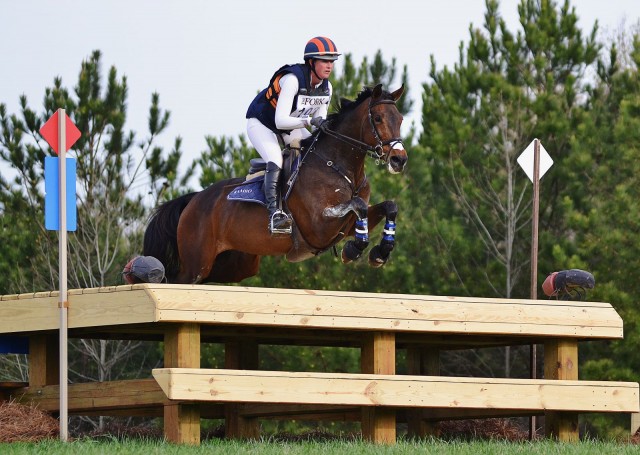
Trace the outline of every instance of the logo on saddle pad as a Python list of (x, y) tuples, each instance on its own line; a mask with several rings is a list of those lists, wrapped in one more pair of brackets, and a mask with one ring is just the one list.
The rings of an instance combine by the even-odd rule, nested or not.
[(228, 200), (237, 201), (252, 202), (260, 204), (266, 207), (267, 204), (263, 186), (264, 176), (260, 176), (244, 182), (230, 192), (227, 197)]

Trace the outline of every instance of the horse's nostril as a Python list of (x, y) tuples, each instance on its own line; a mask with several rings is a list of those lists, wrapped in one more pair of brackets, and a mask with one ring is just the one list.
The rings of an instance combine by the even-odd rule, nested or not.
[(397, 156), (392, 156), (390, 159), (391, 163), (395, 166), (399, 167), (403, 167), (407, 160), (405, 157)]

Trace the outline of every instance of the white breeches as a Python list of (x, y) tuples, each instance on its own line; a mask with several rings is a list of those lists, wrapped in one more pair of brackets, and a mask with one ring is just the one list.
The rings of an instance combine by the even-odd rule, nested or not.
[[(278, 141), (277, 135), (255, 118), (250, 118), (247, 122), (247, 134), (250, 141), (261, 157), (266, 162), (272, 161), (282, 169), (283, 163), (282, 151)], [(310, 136), (309, 131), (304, 128), (292, 129), (289, 134), (283, 134), (282, 137), (286, 145), (299, 146), (300, 141)]]

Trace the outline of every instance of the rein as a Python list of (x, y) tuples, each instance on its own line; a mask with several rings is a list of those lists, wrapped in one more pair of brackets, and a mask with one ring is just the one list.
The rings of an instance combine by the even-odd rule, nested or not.
[(401, 137), (396, 137), (383, 141), (381, 138), (373, 120), (372, 112), (372, 108), (379, 104), (395, 104), (394, 100), (381, 100), (374, 103), (370, 99), (368, 109), (368, 117), (371, 128), (377, 144), (373, 146), (365, 142), (346, 135), (322, 125), (320, 126), (320, 130), (324, 133), (350, 145), (358, 149), (363, 152), (368, 156), (376, 160), (376, 164), (382, 163), (386, 163), (388, 155), (384, 153), (384, 147), (388, 145), (392, 145), (392, 149), (397, 144), (402, 144)]

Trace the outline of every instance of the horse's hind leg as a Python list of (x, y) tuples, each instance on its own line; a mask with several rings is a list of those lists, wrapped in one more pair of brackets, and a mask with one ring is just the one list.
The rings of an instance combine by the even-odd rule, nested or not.
[(228, 283), (235, 282), (239, 282), (246, 278), (254, 276), (258, 273), (260, 264), (261, 257), (238, 251), (229, 250), (221, 253), (216, 257), (213, 267), (210, 272), (208, 277), (204, 282)]
[(380, 222), (384, 215), (385, 221), (381, 242), (373, 247), (369, 254), (369, 264), (373, 267), (380, 267), (387, 262), (391, 253), (395, 246), (395, 231), (396, 225), (395, 221), (397, 216), (398, 210), (397, 204), (392, 201), (385, 201), (376, 205), (369, 207), (369, 216), (372, 224), (372, 228)]
[(213, 237), (204, 235), (205, 230), (196, 224), (196, 228), (191, 230), (197, 234), (190, 233), (185, 226), (193, 226), (193, 224), (183, 223), (182, 218), (178, 228), (178, 249), (180, 261), (180, 267), (176, 282), (186, 284), (198, 284), (204, 282), (209, 275), (216, 257), (219, 253), (215, 248), (215, 243), (210, 240)]

